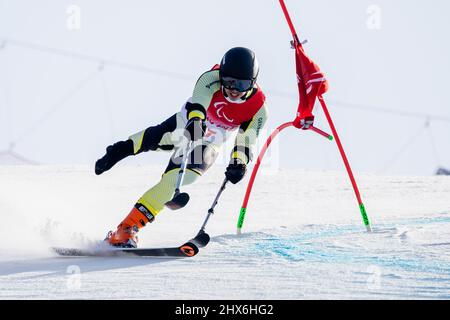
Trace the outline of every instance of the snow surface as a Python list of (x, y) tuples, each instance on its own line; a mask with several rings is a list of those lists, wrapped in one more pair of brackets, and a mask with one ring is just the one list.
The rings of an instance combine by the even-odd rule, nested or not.
[[(58, 257), (48, 249), (53, 245), (82, 246), (102, 238), (121, 221), (141, 194), (158, 180), (163, 167), (117, 167), (101, 176), (94, 176), (92, 167), (0, 166), (0, 235), (0, 299), (295, 299), (450, 299), (450, 176), (379, 176), (371, 174), (356, 174), (374, 233), (365, 232), (351, 186), (345, 172), (314, 172), (297, 170), (264, 171), (257, 179), (242, 235), (236, 236), (236, 223), (246, 184), (229, 185), (207, 227), (213, 241), (195, 257), (183, 259), (159, 258), (81, 258)], [(177, 212), (164, 211), (140, 233), (140, 247), (179, 245), (196, 234), (223, 179), (223, 169), (215, 168), (193, 186), (185, 188), (191, 195), (191, 201), (185, 209)]]

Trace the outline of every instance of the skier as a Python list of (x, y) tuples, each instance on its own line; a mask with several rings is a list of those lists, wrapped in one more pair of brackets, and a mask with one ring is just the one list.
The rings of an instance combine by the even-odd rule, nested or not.
[(113, 167), (117, 162), (129, 156), (148, 151), (167, 150), (173, 152), (167, 168), (158, 183), (141, 196), (126, 218), (119, 224), (115, 232), (109, 232), (105, 241), (114, 246), (125, 247), (137, 247), (137, 232), (148, 223), (153, 222), (156, 216), (164, 209), (165, 205), (174, 196), (178, 174), (181, 166), (180, 160), (187, 149), (187, 144), (192, 145), (188, 158), (183, 185), (191, 184), (210, 168), (217, 158), (219, 148), (229, 137), (232, 132), (238, 131), (228, 167), (226, 169), (225, 176), (231, 183), (235, 184), (242, 180), (246, 172), (246, 167), (252, 159), (252, 152), (260, 132), (266, 122), (268, 115), (264, 94), (256, 82), (260, 66), (253, 51), (242, 47), (235, 47), (226, 52), (220, 63), (201, 75), (197, 81), (192, 96), (183, 106), (180, 111), (158, 125), (150, 127), (129, 137), (128, 140), (118, 142), (107, 147), (106, 154), (95, 163), (95, 173), (99, 175)]

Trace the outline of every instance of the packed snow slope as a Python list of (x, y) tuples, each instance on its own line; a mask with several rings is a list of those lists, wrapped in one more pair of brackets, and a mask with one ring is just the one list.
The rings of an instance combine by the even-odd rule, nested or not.
[[(211, 243), (194, 258), (76, 258), (58, 257), (49, 250), (50, 246), (82, 246), (101, 239), (123, 219), (138, 197), (159, 179), (163, 167), (117, 167), (101, 176), (95, 176), (90, 167), (0, 166), (0, 235), (0, 299), (7, 299), (208, 299), (429, 299), (450, 299), (450, 177), (384, 176), (356, 174), (374, 233), (366, 233), (346, 172), (263, 171), (256, 181), (242, 236), (236, 236), (236, 222), (248, 179), (241, 183), (227, 187), (207, 228), (212, 238)], [(207, 173), (197, 184), (183, 189), (191, 194), (191, 202), (182, 211), (163, 211), (155, 221), (140, 232), (140, 247), (178, 246), (196, 234), (223, 179), (223, 171), (219, 168)]]

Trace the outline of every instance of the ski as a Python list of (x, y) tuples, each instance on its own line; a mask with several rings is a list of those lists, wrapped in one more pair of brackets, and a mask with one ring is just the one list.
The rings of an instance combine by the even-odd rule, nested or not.
[(179, 247), (159, 248), (120, 248), (120, 247), (84, 249), (78, 248), (73, 248), (53, 247), (52, 250), (60, 256), (75, 256), (108, 257), (125, 257), (130, 256), (153, 257), (194, 257), (199, 251), (198, 247), (195, 244), (188, 242)]

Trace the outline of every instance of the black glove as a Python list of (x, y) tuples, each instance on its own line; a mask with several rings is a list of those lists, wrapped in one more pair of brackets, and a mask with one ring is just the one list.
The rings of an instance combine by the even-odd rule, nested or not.
[(306, 130), (310, 129), (311, 125), (312, 127), (314, 123), (314, 116), (309, 116), (300, 120), (300, 128), (304, 130)]
[(225, 173), (226, 178), (232, 183), (235, 184), (242, 180), (246, 173), (246, 164), (244, 163), (239, 159), (232, 159), (232, 160), (228, 166)]
[(108, 170), (112, 168), (116, 163), (130, 155), (134, 155), (134, 148), (133, 141), (129, 139), (125, 141), (121, 141), (107, 147), (105, 155), (100, 159), (96, 161), (95, 168), (95, 174), (99, 175)]
[(193, 117), (195, 118), (190, 119), (187, 124), (185, 128), (185, 136), (192, 141), (196, 141), (202, 139), (205, 133), (206, 129), (206, 125), (204, 121), (198, 117)]

